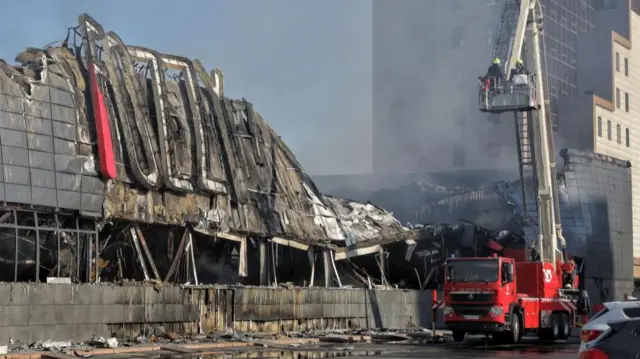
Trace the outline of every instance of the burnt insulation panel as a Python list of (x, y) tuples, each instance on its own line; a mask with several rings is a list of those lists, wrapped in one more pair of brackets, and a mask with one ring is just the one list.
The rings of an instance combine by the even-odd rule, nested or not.
[(71, 92), (64, 77), (64, 71), (59, 63), (51, 63), (46, 77), (40, 81), (20, 82), (25, 77), (5, 66), (0, 73), (0, 161), (2, 168), (0, 192), (0, 200), (11, 203), (79, 210), (85, 213), (101, 214), (103, 199), (103, 184), (94, 170), (94, 159), (91, 153), (91, 141), (86, 123), (79, 123), (75, 105), (75, 89)]

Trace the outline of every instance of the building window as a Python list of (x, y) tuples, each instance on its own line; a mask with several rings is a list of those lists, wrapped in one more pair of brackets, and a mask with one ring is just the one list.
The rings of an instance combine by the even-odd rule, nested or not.
[(465, 149), (461, 146), (457, 146), (454, 148), (453, 155), (453, 165), (457, 167), (462, 167), (466, 165), (466, 154)]
[(620, 90), (619, 88), (616, 88), (616, 100), (615, 98), (616, 103), (616, 107), (619, 108), (621, 107)]
[(617, 143), (621, 144), (622, 142), (622, 136), (621, 125), (619, 124), (617, 124)]
[(629, 128), (626, 128), (625, 131), (625, 137), (626, 147), (630, 147), (630, 132)]
[(625, 92), (625, 111), (628, 112), (629, 112), (630, 104), (630, 97), (629, 93)]
[(628, 67), (629, 62), (627, 57), (625, 57), (624, 62), (624, 72), (625, 76), (629, 77), (629, 65)]
[(615, 66), (616, 72), (620, 72), (620, 55), (617, 51), (615, 54)]
[(452, 32), (452, 42), (451, 44), (452, 48), (461, 48), (463, 45), (463, 27), (459, 26), (455, 28), (454, 28)]
[(597, 121), (597, 133), (598, 137), (602, 137), (603, 128), (602, 117), (598, 116)]
[(611, 140), (612, 138), (612, 124), (610, 120), (608, 120), (607, 123), (607, 136), (608, 140)]

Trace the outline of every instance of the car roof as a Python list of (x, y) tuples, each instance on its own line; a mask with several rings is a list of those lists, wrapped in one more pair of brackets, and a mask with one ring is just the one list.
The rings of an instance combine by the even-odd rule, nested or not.
[(638, 306), (640, 306), (640, 300), (628, 300), (626, 301), (618, 301), (608, 302), (604, 303), (604, 306), (609, 310), (611, 310), (615, 308), (615, 307), (626, 308)]

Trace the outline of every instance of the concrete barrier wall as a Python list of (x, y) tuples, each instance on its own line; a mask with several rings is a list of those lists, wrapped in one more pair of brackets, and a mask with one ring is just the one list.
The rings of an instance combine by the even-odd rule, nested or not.
[(4, 343), (10, 338), (25, 342), (50, 339), (54, 340), (73, 339), (79, 340), (90, 339), (93, 335), (108, 336), (122, 329), (138, 332), (144, 323), (165, 323), (169, 326), (167, 330), (182, 331), (185, 323), (197, 321), (199, 317), (199, 308), (184, 299), (184, 290), (178, 287), (164, 287), (157, 291), (151, 286), (122, 286), (88, 285), (0, 283), (0, 341)]
[(106, 337), (115, 334), (119, 336), (136, 336), (143, 327), (162, 325), (166, 330), (184, 334), (196, 334), (201, 329), (206, 333), (231, 329), (248, 332), (255, 331), (275, 332), (280, 331), (321, 330), (371, 328), (390, 328), (431, 327), (431, 303), (430, 292), (387, 290), (368, 290), (312, 288), (202, 287), (190, 287), (134, 285), (121, 286), (106, 285), (24, 284), (0, 283), (0, 341), (7, 341), (11, 338), (24, 342), (43, 340), (90, 339), (94, 334)]

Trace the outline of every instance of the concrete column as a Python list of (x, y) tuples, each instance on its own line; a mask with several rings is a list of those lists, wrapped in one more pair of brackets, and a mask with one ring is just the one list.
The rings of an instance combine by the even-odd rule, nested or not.
[(388, 271), (387, 266), (386, 253), (385, 251), (381, 249), (379, 253), (380, 253), (380, 258), (381, 274), (382, 284), (388, 284)]
[(259, 262), (259, 267), (260, 285), (264, 286), (269, 285), (269, 269), (270, 267), (268, 259), (267, 247), (266, 242), (262, 240), (258, 240)]
[(331, 263), (331, 259), (329, 251), (329, 250), (324, 249), (326, 250), (323, 250), (323, 267), (324, 271), (325, 287), (330, 287), (332, 286), (333, 270)]
[(248, 265), (247, 260), (248, 262), (247, 243), (248, 239), (247, 237), (243, 237), (240, 243), (239, 250), (239, 260), (238, 275), (241, 277), (247, 277), (248, 275)]
[(309, 283), (309, 287), (313, 287), (314, 286), (315, 274), (315, 252), (313, 248), (309, 248), (307, 252), (308, 257), (310, 265), (311, 272), (310, 275)]

